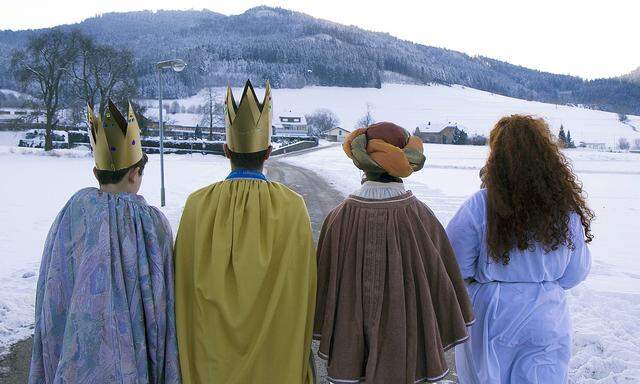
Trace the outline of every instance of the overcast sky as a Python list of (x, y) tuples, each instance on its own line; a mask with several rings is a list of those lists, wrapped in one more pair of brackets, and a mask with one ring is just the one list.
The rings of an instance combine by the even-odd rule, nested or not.
[(0, 29), (23, 29), (47, 27), (77, 22), (100, 13), (149, 9), (208, 9), (225, 14), (238, 14), (254, 6), (266, 4), (304, 12), (313, 16), (377, 31), (387, 32), (395, 36), (416, 42), (460, 51), (473, 55), (483, 55), (532, 68), (557, 73), (578, 75), (586, 78), (609, 77), (627, 73), (640, 66), (640, 0), (608, 0), (604, 1), (578, 0), (413, 0), (371, 1), (351, 0), (283, 0), (276, 1), (226, 0), (181, 0), (177, 1), (161, 0), (10, 0), (3, 2), (0, 12)]

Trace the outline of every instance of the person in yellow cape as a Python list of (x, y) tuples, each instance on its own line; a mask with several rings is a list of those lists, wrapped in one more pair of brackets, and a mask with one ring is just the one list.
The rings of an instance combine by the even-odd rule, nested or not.
[(285, 186), (268, 180), (261, 170), (270, 153), (271, 119), (272, 100), (268, 82), (263, 103), (259, 102), (251, 84), (248, 80), (238, 105), (229, 87), (227, 92), (225, 113), (227, 142), (224, 147), (226, 156), (230, 159), (232, 171), (226, 179), (192, 193), (186, 203), (178, 231), (175, 248), (176, 280), (176, 310), (179, 353), (183, 383), (257, 384), (261, 383), (310, 384), (314, 382), (313, 366), (310, 356), (316, 289), (316, 262), (310, 220), (303, 198)]

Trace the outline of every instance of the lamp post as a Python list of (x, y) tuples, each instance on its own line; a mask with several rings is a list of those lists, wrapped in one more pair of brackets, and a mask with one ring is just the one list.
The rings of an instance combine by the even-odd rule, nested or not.
[(158, 71), (159, 103), (159, 121), (160, 143), (160, 158), (161, 180), (161, 206), (165, 207), (165, 197), (164, 174), (164, 159), (163, 161), (164, 147), (163, 142), (164, 138), (163, 115), (163, 107), (162, 103), (163, 93), (162, 74), (162, 70), (166, 68), (171, 68), (176, 72), (180, 72), (186, 68), (186, 62), (180, 59), (174, 59), (159, 62), (155, 65)]

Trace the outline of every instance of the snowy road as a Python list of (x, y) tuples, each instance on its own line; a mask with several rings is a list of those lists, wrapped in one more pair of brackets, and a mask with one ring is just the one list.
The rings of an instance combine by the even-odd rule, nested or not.
[[(324, 218), (342, 199), (342, 195), (337, 191), (331, 187), (315, 173), (286, 163), (275, 161), (267, 167), (268, 177), (272, 180), (280, 182), (290, 187), (303, 196), (308, 209), (313, 228), (314, 240), (317, 241)], [(327, 374), (325, 361), (319, 358), (317, 354), (318, 344), (314, 341), (313, 350), (316, 372), (319, 379), (317, 384), (325, 384)]]

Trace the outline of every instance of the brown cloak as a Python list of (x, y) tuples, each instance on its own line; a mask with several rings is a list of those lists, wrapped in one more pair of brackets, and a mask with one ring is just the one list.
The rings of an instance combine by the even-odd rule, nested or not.
[(445, 231), (431, 210), (408, 191), (402, 196), (381, 200), (373, 200), (351, 196), (331, 212), (324, 222), (318, 246), (318, 283), (314, 337), (321, 340), (319, 354), (328, 361), (328, 371), (331, 383), (351, 383), (364, 382), (368, 384), (413, 383), (436, 381), (444, 377), (448, 370), (443, 352), (468, 338), (466, 327), (472, 324), (474, 317), (463, 279)]

